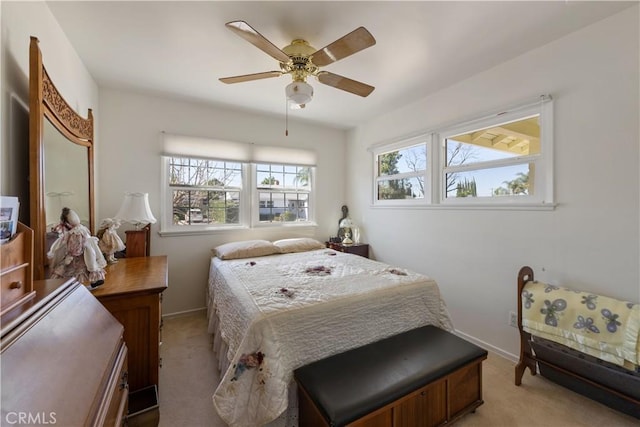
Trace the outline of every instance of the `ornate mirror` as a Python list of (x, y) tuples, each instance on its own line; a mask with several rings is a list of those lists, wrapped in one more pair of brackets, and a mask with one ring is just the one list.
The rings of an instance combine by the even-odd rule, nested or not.
[(46, 252), (58, 235), (51, 228), (58, 224), (62, 207), (69, 207), (78, 213), (82, 223), (94, 233), (93, 143), (93, 118), (91, 109), (88, 110), (88, 118), (83, 118), (70, 107), (58, 91), (45, 70), (37, 37), (31, 37), (30, 48), (30, 74), (29, 78), (30, 104), (29, 132), (30, 206), (30, 225), (34, 232), (34, 279), (44, 279), (48, 277)]

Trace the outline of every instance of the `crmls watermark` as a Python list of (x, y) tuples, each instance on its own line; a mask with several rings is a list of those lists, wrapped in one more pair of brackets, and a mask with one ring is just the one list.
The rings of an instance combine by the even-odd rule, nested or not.
[(31, 425), (54, 425), (57, 421), (55, 412), (34, 412), (36, 413), (28, 412), (12, 412), (6, 412), (5, 420), (7, 424), (14, 425), (28, 424)]

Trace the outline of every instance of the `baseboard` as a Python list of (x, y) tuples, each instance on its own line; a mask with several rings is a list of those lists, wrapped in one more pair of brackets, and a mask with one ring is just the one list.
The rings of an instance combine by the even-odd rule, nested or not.
[(490, 344), (462, 332), (455, 330), (454, 333), (459, 336), (489, 351), (509, 360), (513, 362), (518, 362), (519, 357), (503, 350)]
[(165, 318), (177, 317), (183, 315), (192, 314), (196, 312), (202, 311), (206, 311), (206, 307), (203, 307), (199, 308), (188, 310), (177, 312), (163, 314), (162, 317)]

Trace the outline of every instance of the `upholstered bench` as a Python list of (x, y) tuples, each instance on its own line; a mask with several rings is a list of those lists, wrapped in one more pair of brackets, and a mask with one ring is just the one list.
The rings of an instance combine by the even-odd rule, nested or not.
[(294, 377), (298, 385), (299, 413), (300, 425), (305, 427), (336, 426), (362, 427), (405, 426), (433, 426), (452, 422), (482, 404), (482, 379), (481, 362), (487, 358), (487, 351), (452, 334), (433, 326), (424, 326), (311, 363), (294, 371)]

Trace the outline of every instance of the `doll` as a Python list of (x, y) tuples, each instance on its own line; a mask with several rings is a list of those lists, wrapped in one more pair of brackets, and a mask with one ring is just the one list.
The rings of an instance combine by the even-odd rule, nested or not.
[(48, 254), (52, 271), (51, 278), (64, 278), (75, 277), (79, 282), (89, 283), (91, 289), (98, 287), (104, 283), (105, 273), (104, 268), (107, 264), (98, 245), (98, 239), (92, 236), (88, 228), (80, 223), (80, 219), (75, 211), (66, 207), (61, 210), (60, 223), (56, 228), (59, 233), (59, 237), (53, 244)]
[(125, 245), (118, 235), (116, 231), (120, 226), (121, 224), (120, 220), (107, 218), (102, 221), (96, 236), (100, 239), (99, 243), (99, 247), (106, 256), (107, 262), (111, 264), (117, 262), (114, 253), (125, 249)]

